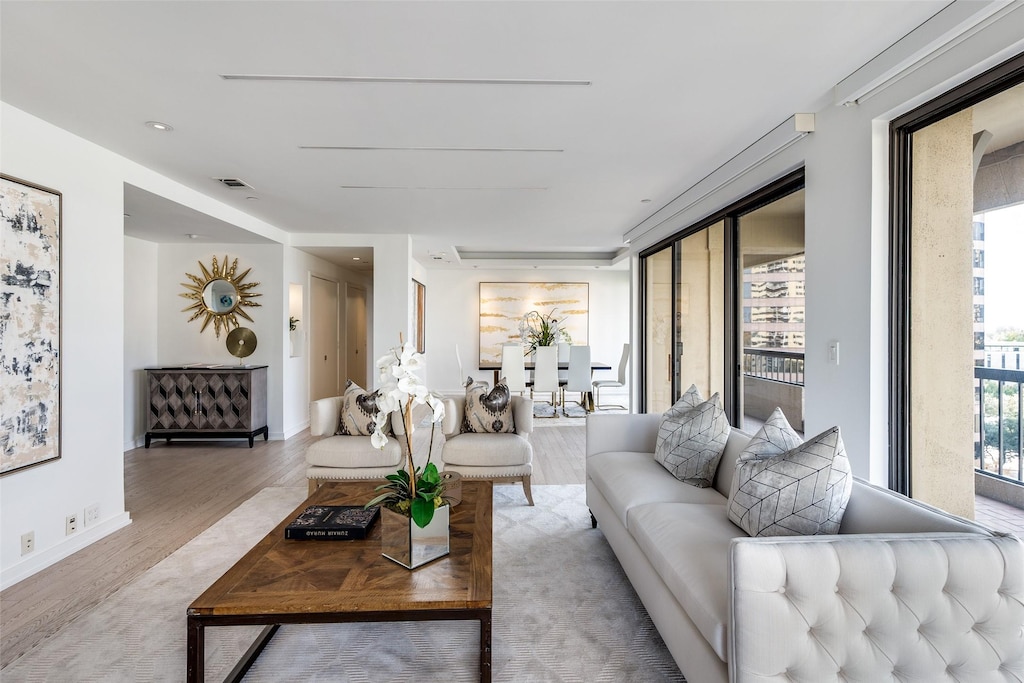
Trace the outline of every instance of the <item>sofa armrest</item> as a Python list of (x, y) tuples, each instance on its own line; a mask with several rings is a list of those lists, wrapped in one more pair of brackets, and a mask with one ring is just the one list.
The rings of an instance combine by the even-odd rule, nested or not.
[(533, 404), (533, 400), (520, 396), (512, 396), (512, 404), (513, 418), (516, 431), (520, 436), (527, 437), (533, 430), (534, 423)]
[(461, 430), (461, 425), (463, 420), (465, 405), (465, 400), (463, 396), (458, 398), (447, 398), (443, 400), (445, 414), (441, 424), (442, 432), (446, 438), (450, 438), (459, 434)]
[(320, 399), (312, 402), (310, 410), (310, 432), (312, 436), (330, 436), (336, 433), (339, 425), (342, 396)]
[(662, 413), (644, 413), (642, 414), (589, 414), (586, 419), (586, 458), (598, 453), (620, 451), (653, 453), (655, 450), (658, 432), (662, 419)]
[(807, 537), (738, 538), (731, 542), (729, 556), (730, 597), (728, 662), (731, 682), (777, 680), (809, 681), (832, 680), (892, 680), (897, 672), (900, 680), (1019, 680), (1024, 674), (1024, 544), (1012, 534), (954, 533), (874, 534)]

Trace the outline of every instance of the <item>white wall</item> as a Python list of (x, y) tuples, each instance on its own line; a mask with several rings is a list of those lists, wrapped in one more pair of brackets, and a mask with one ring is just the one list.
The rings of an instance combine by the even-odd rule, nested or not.
[[(302, 312), (297, 316), (300, 320), (300, 347), (296, 356), (289, 358), (286, 338), (285, 379), (283, 399), (283, 414), (284, 436), (288, 438), (309, 426), (309, 382), (308, 323), (310, 319), (310, 278), (314, 276), (342, 283), (356, 284), (367, 289), (369, 298), (372, 288), (372, 278), (367, 275), (353, 272), (297, 249), (285, 248), (285, 297), (291, 283), (302, 286)], [(339, 315), (343, 332), (345, 317), (344, 286), (342, 288)], [(343, 333), (340, 341), (342, 350), (340, 354), (342, 363), (345, 358), (345, 339)]]
[[(123, 238), (123, 187), (126, 182), (282, 243), (289, 237), (280, 230), (5, 103), (0, 103), (0, 138), (4, 173), (52, 188), (62, 193), (62, 294), (61, 459), (9, 474), (0, 479), (0, 588), (5, 588), (131, 522), (124, 501), (123, 450), (140, 421), (136, 408), (126, 409), (131, 382), (125, 370), (161, 360), (153, 352), (154, 313), (134, 300), (125, 306), (126, 287), (146, 298), (154, 297), (153, 281), (143, 271), (154, 268), (152, 260), (126, 264), (126, 255), (143, 259), (153, 258), (152, 247)], [(65, 517), (73, 513), (84, 519), (84, 507), (99, 505), (100, 522), (65, 536)], [(279, 314), (283, 299), (276, 287), (283, 277), (281, 246), (272, 273), (275, 291), (270, 298)], [(33, 530), (37, 549), (27, 556), (20, 555), (20, 535)], [(280, 431), (281, 379), (277, 379), (275, 410)], [(125, 343), (126, 329), (134, 333), (136, 324), (144, 338)], [(280, 338), (270, 346), (278, 362), (283, 347)]]
[[(885, 486), (888, 482), (888, 363), (888, 241), (889, 237), (888, 130), (887, 122), (1024, 50), (1024, 11), (1017, 11), (986, 27), (854, 106), (829, 105), (816, 113), (816, 130), (789, 148), (680, 213), (673, 222), (632, 241), (633, 254), (678, 230), (695, 222), (802, 165), (806, 172), (806, 216), (807, 292), (805, 430), (812, 435), (838, 424), (855, 473)], [(827, 347), (832, 340), (841, 342), (840, 365), (828, 364)]]
[[(122, 367), (124, 354), (123, 265), (122, 184), (119, 175), (119, 158), (84, 140), (4, 105), (0, 113), (0, 138), (4, 172), (62, 192), (61, 459), (9, 474), (0, 479), (0, 585), (5, 587), (131, 521), (124, 509), (122, 446), (124, 428)], [(72, 513), (82, 516), (85, 507), (99, 504), (101, 522), (65, 537), (65, 517)], [(29, 531), (35, 531), (36, 550), (23, 558), (20, 553), (20, 535)]]
[[(614, 370), (595, 372), (595, 378), (615, 379), (623, 343), (629, 341), (630, 317), (630, 274), (627, 270), (565, 269), (533, 269), (417, 270), (417, 279), (426, 286), (426, 366), (425, 379), (430, 390), (441, 393), (455, 392), (460, 389), (458, 367), (453, 347), (458, 343), (465, 371), (472, 376), (492, 381), (491, 373), (479, 371), (479, 282), (589, 282), (589, 342), (592, 348), (592, 360), (607, 362)], [(608, 390), (609, 401), (614, 392)]]
[(158, 337), (157, 272), (153, 265), (157, 263), (159, 249), (157, 244), (129, 237), (124, 237), (124, 329), (129, 333), (124, 335), (124, 449), (129, 450), (142, 444), (142, 437), (146, 429), (146, 413), (142, 398), (148, 390), (144, 368), (158, 365)]
[(215, 336), (212, 324), (200, 334), (203, 317), (187, 323), (191, 315), (181, 311), (191, 303), (179, 295), (185, 291), (180, 283), (187, 281), (186, 272), (202, 277), (199, 261), (210, 270), (214, 255), (222, 266), (225, 255), (231, 261), (237, 258), (239, 271), (253, 269), (244, 282), (259, 282), (260, 286), (248, 291), (262, 295), (252, 300), (261, 305), (245, 309), (253, 321), (239, 319), (241, 326), (253, 330), (258, 341), (255, 352), (243, 360), (247, 364), (268, 365), (268, 393), (267, 418), (271, 439), (283, 439), (283, 405), (284, 367), (288, 354), (286, 343), (288, 312), (283, 264), (285, 247), (278, 244), (166, 244), (160, 246), (157, 271), (158, 331), (158, 366), (173, 366), (188, 363), (213, 363), (234, 364), (240, 361), (227, 350), (225, 332)]

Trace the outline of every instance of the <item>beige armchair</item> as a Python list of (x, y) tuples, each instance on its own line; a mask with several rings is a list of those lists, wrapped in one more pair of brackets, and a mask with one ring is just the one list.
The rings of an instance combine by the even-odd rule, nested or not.
[[(389, 438), (383, 450), (373, 447), (369, 436), (337, 435), (342, 401), (341, 396), (322, 399), (312, 402), (310, 412), (310, 432), (313, 437), (323, 437), (309, 445), (306, 452), (307, 474), (310, 494), (326, 481), (383, 479), (386, 475), (393, 473), (403, 465), (403, 438)], [(394, 433), (399, 436), (404, 435), (404, 427), (396, 412), (392, 416), (391, 422)]]
[(533, 450), (528, 438), (533, 428), (533, 403), (531, 399), (512, 395), (512, 410), (516, 433), (461, 433), (465, 404), (465, 397), (444, 399), (445, 415), (441, 426), (445, 437), (441, 453), (444, 471), (453, 471), (459, 473), (463, 479), (484, 479), (499, 482), (521, 482), (528, 504), (534, 505), (531, 488)]

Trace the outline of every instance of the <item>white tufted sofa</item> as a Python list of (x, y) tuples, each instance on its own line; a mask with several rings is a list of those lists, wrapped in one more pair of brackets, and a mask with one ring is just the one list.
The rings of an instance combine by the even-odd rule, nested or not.
[(726, 503), (736, 458), (750, 437), (734, 429), (712, 488), (699, 489), (678, 481), (652, 458), (661, 414), (591, 415), (587, 418), (587, 501), (596, 525), (601, 529), (680, 668), (690, 683), (787, 681), (817, 683), (829, 681), (1024, 682), (1024, 545), (1017, 537), (999, 533), (856, 479), (838, 536), (749, 538), (727, 519)]

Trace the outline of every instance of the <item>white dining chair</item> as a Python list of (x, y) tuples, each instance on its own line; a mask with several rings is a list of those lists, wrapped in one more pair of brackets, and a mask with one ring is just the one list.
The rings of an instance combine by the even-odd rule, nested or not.
[(625, 385), (627, 367), (630, 355), (630, 345), (628, 342), (623, 344), (622, 356), (618, 365), (618, 376), (617, 380), (593, 380), (595, 408), (599, 410), (616, 408), (621, 409), (628, 409), (624, 406), (615, 404), (602, 404), (600, 400), (600, 389), (603, 387), (621, 387)]
[(545, 417), (557, 417), (557, 402), (560, 386), (558, 379), (557, 354), (556, 346), (541, 346), (536, 349), (533, 381), (531, 389), (531, 397), (537, 393), (551, 393), (550, 404), (552, 408), (551, 415)]
[[(566, 342), (560, 342), (557, 344), (558, 354), (558, 361), (559, 365), (570, 362), (570, 344)], [(564, 386), (568, 379), (568, 370), (563, 370), (559, 367), (558, 374), (560, 385)]]
[(506, 343), (502, 347), (501, 375), (504, 379), (510, 391), (522, 394), (527, 388), (522, 344), (516, 343)]
[[(470, 378), (463, 365), (460, 349), (458, 344), (455, 344), (455, 351), (458, 367), (458, 386), (465, 387), (467, 382)], [(489, 387), (489, 382), (483, 380), (473, 379), (474, 384), (480, 384)]]
[(568, 418), (570, 415), (566, 408), (568, 404), (565, 398), (565, 392), (579, 392), (580, 396), (579, 401), (572, 401), (584, 408), (584, 414), (575, 417), (585, 417), (590, 405), (589, 395), (592, 390), (591, 349), (589, 345), (572, 345), (570, 351), (567, 383), (562, 388), (562, 411)]

